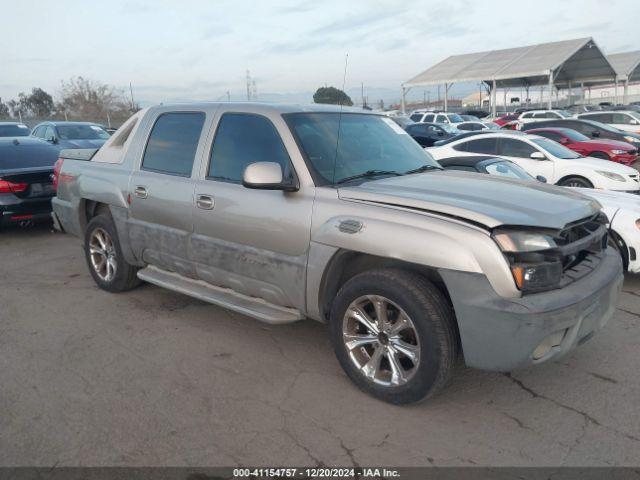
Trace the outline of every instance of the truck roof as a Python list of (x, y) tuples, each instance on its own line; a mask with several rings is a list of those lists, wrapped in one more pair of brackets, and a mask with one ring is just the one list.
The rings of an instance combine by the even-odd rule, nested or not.
[(353, 107), (343, 106), (342, 108), (338, 105), (316, 104), (261, 103), (261, 102), (192, 102), (188, 103), (161, 104), (147, 108), (152, 111), (158, 110), (165, 111), (170, 110), (174, 108), (184, 110), (188, 108), (202, 110), (213, 110), (222, 105), (228, 108), (236, 108), (240, 111), (277, 114), (288, 113), (323, 112), (363, 113), (376, 115), (380, 113)]

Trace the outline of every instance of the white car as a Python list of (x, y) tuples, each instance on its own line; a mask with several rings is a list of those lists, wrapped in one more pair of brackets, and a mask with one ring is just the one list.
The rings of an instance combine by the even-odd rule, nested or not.
[(640, 113), (632, 110), (627, 111), (608, 111), (590, 112), (578, 114), (576, 117), (580, 119), (596, 121), (607, 124), (622, 131), (636, 133), (640, 133)]
[(547, 120), (552, 119), (552, 120), (568, 118), (572, 117), (571, 113), (561, 110), (530, 110), (522, 113), (518, 119), (518, 122), (521, 124), (534, 122), (543, 120)]
[(417, 123), (433, 123), (448, 124), (455, 127), (459, 124), (464, 122), (464, 119), (459, 115), (455, 113), (437, 112), (422, 112), (418, 111), (412, 113), (410, 117), (411, 120)]
[(500, 131), (496, 133), (486, 133), (466, 134), (461, 138), (453, 138), (436, 147), (431, 147), (427, 150), (436, 160), (448, 157), (459, 156), (493, 155), (509, 159), (519, 165), (533, 177), (543, 176), (549, 183), (566, 186), (633, 192), (637, 193), (640, 188), (640, 178), (636, 169), (613, 162), (589, 157), (584, 157), (549, 139), (534, 135), (528, 135), (521, 132)]
[(609, 226), (611, 241), (620, 252), (625, 270), (634, 273), (640, 273), (640, 197), (628, 193), (579, 188), (575, 188), (575, 190), (598, 201), (601, 205), (604, 212), (609, 220)]

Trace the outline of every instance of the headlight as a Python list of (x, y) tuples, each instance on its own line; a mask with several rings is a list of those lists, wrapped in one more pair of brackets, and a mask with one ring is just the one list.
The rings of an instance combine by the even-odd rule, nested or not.
[(628, 136), (624, 136), (624, 139), (629, 142), (634, 143), (640, 143), (640, 139), (634, 137)]
[(597, 171), (597, 173), (609, 179), (616, 181), (625, 182), (625, 178), (623, 176), (613, 172), (603, 171)]
[(621, 155), (629, 152), (626, 151), (624, 150), (612, 150), (611, 152), (616, 155)]
[(555, 248), (556, 244), (551, 236), (536, 232), (516, 231), (499, 231), (493, 234), (495, 240), (498, 244), (503, 252), (531, 252)]
[(553, 238), (547, 234), (539, 232), (497, 230), (492, 236), (509, 262), (512, 275), (517, 288), (524, 293), (533, 293), (558, 288), (562, 274), (562, 264), (558, 257), (552, 253), (557, 246)]

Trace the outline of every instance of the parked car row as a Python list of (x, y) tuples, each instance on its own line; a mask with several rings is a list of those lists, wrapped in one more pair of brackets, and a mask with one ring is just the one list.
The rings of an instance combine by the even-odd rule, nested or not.
[(12, 224), (26, 224), (51, 217), (51, 199), (55, 193), (52, 177), (54, 166), (62, 149), (94, 147), (100, 147), (110, 136), (102, 126), (87, 122), (44, 122), (38, 125), (31, 131), (27, 125), (19, 122), (0, 122), (0, 228)]

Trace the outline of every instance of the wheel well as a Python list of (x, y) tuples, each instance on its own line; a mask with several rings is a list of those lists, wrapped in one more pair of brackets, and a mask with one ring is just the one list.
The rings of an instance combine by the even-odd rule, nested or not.
[(91, 219), (98, 215), (103, 214), (111, 215), (111, 213), (108, 205), (104, 203), (86, 199), (82, 201), (80, 207), (81, 215), (81, 219), (83, 222), (82, 228), (84, 229)]
[(629, 259), (629, 251), (626, 243), (618, 233), (610, 229), (609, 234), (614, 242), (617, 244), (620, 254), (622, 258), (624, 272), (628, 269)]
[(593, 156), (598, 158), (609, 159), (610, 159), (610, 157), (607, 153), (599, 151), (594, 151), (596, 152), (590, 152), (592, 153), (588, 155), (591, 156)]
[(583, 180), (593, 187), (593, 183), (587, 178), (583, 176), (579, 175), (571, 174), (573, 175), (567, 175), (563, 177), (559, 180), (557, 181), (556, 185), (560, 185), (565, 181), (571, 178), (574, 178)]
[(381, 257), (360, 252), (340, 251), (332, 258), (324, 272), (319, 295), (320, 311), (323, 320), (328, 321), (332, 302), (341, 287), (350, 279), (358, 274), (368, 270), (383, 268), (398, 268), (417, 273), (431, 281), (446, 297), (450, 305), (452, 305), (451, 299), (444, 282), (437, 269), (396, 259)]

